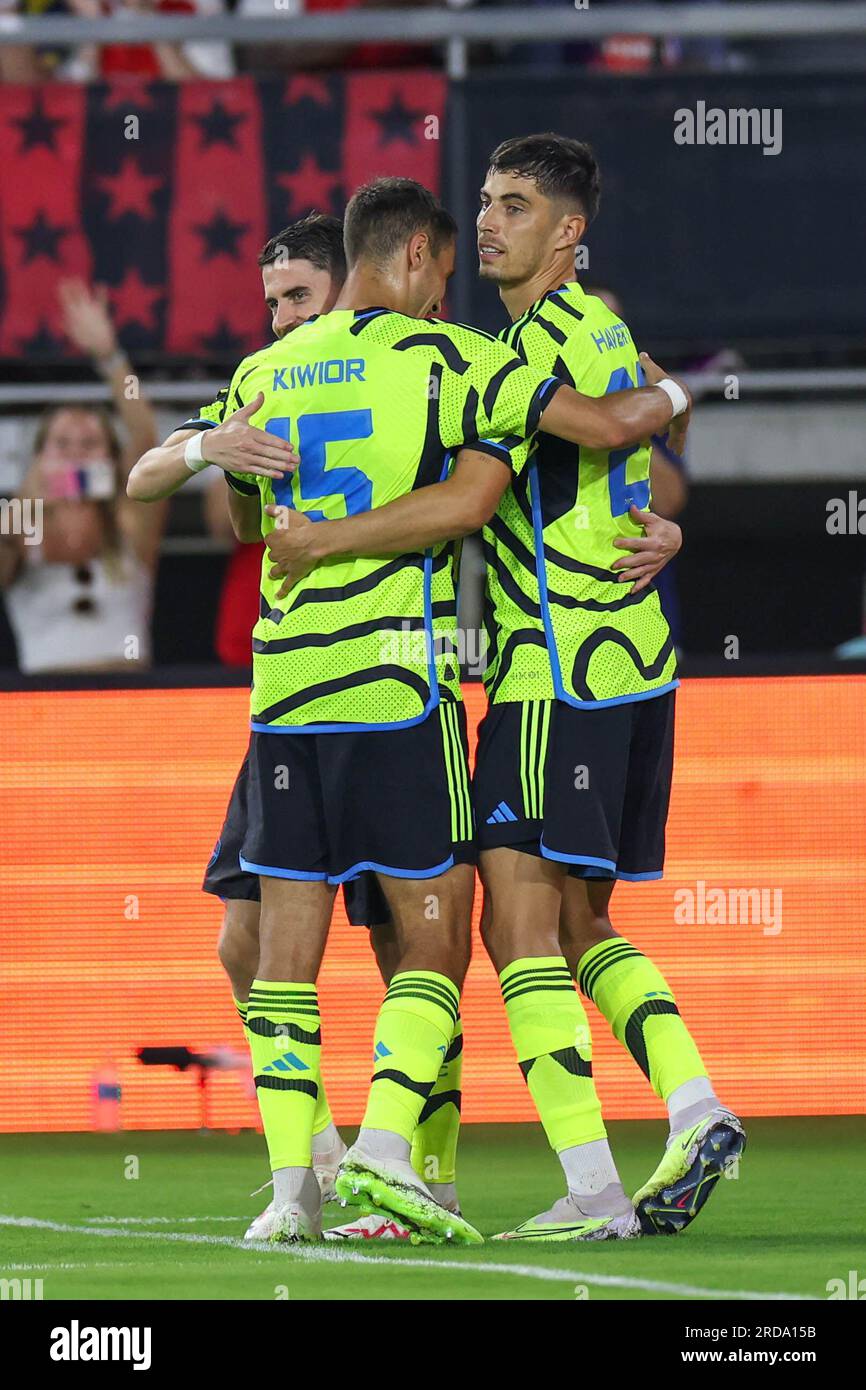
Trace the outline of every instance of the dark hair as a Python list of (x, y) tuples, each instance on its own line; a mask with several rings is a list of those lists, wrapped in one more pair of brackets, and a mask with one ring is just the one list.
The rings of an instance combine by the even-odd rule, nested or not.
[(258, 256), (258, 265), (262, 267), (270, 265), (283, 258), (306, 260), (319, 269), (328, 271), (333, 278), (342, 284), (346, 276), (346, 260), (343, 245), (343, 227), (341, 221), (334, 216), (312, 212), (305, 217), (291, 224), (267, 242)]
[(496, 147), (489, 159), (489, 168), (496, 172), (508, 171), (534, 180), (540, 192), (546, 197), (563, 199), (578, 204), (589, 224), (596, 216), (600, 200), (600, 171), (592, 150), (588, 144), (551, 132), (509, 139)]
[(417, 231), (427, 232), (434, 258), (456, 237), (457, 225), (452, 216), (433, 193), (418, 182), (408, 178), (384, 177), (372, 181), (358, 188), (346, 208), (344, 237), (347, 260), (350, 266), (363, 257), (378, 263), (387, 262)]

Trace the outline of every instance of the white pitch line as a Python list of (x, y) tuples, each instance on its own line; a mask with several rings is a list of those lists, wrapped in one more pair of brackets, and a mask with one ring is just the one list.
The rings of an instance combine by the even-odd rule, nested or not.
[(180, 1223), (204, 1224), (210, 1222), (238, 1224), (251, 1219), (247, 1213), (233, 1216), (180, 1216), (176, 1217), (162, 1216), (137, 1217), (111, 1216), (89, 1217), (89, 1225), (121, 1225), (125, 1226), (140, 1225), (172, 1225)]
[(105, 1262), (98, 1262), (83, 1261), (79, 1262), (23, 1263), (14, 1263), (3, 1265), (3, 1275), (11, 1271), (31, 1273), (35, 1272), (80, 1269), (111, 1268), (116, 1269), (130, 1267), (124, 1262), (119, 1261)]
[(603, 1287), (622, 1288), (685, 1297), (746, 1301), (814, 1301), (807, 1296), (790, 1293), (719, 1289), (625, 1276), (538, 1266), (478, 1261), (408, 1259), (404, 1257), (370, 1256), (342, 1249), (321, 1249), (316, 1246), (296, 1246), (291, 1251), (265, 1242), (248, 1242), (235, 1237), (173, 1232), (131, 1230), (116, 1226), (88, 1227), (32, 1218), (0, 1215), (0, 1226), (39, 1229), (58, 1233), (109, 1238), (126, 1237), (254, 1251), (312, 1263), (356, 1264), (407, 1268), (426, 1272), (441, 1270), (499, 1275), (504, 1274), (548, 1282), (581, 1283)]

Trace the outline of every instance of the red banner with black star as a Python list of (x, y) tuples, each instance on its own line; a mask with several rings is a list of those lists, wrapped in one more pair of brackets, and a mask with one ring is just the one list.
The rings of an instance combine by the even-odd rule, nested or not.
[(243, 78), (227, 82), (166, 84), (137, 79), (90, 85), (7, 86), (0, 88), (0, 358), (49, 363), (73, 354), (62, 332), (57, 295), (59, 280), (75, 275), (106, 285), (121, 340), (138, 362), (164, 358), (231, 362), (268, 339), (268, 322), (262, 302), (257, 256), (265, 240), (312, 209), (340, 214), (356, 185), (379, 174), (410, 175), (438, 192), (447, 85), (440, 75), (414, 70), (305, 75), (259, 83)]

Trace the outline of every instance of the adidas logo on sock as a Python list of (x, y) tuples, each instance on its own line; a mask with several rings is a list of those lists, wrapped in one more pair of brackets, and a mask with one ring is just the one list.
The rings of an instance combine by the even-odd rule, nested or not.
[(518, 818), (505, 801), (501, 801), (490, 816), (487, 819), (486, 824), (492, 824), (499, 823), (516, 822)]
[(262, 1073), (268, 1073), (276, 1071), (283, 1072), (294, 1070), (304, 1071), (310, 1069), (308, 1065), (301, 1060), (297, 1055), (292, 1052), (287, 1052), (280, 1058), (262, 1068)]

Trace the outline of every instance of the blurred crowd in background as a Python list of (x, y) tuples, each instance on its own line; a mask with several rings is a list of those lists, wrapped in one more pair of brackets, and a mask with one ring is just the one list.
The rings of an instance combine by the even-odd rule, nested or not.
[[(0, 496), (43, 505), (41, 545), (0, 527), (0, 666), (30, 674), (141, 670), (156, 663), (215, 662), (239, 668), (249, 665), (249, 633), (256, 617), (261, 546), (236, 547), (229, 523), (223, 477), (208, 469), (168, 502), (144, 505), (126, 498), (126, 478), (137, 458), (206, 401), (191, 398), (155, 412), (137, 370), (170, 370), (157, 354), (135, 364), (139, 349), (122, 346), (105, 292), (74, 276), (58, 280), (58, 301), (49, 323), (60, 346), (83, 355), (112, 398), (110, 409), (79, 396), (64, 401), (62, 380), (81, 379), (81, 365), (58, 377), (55, 362), (23, 354), (24, 379), (57, 381), (56, 394), (37, 420), (8, 396), (0, 423)], [(65, 47), (0, 45), (0, 82), (24, 83), (208, 80), (320, 68), (442, 67), (443, 49), (404, 44), (351, 46), (274, 44), (254, 48), (210, 40), (179, 45), (123, 42), (125, 24), (141, 14), (266, 16), (380, 7), (371, 0), (76, 0), (0, 0), (0, 15), (103, 17), (116, 19), (118, 43)], [(605, 72), (618, 91), (617, 75), (661, 72), (739, 74), (759, 62), (763, 70), (841, 71), (864, 64), (864, 40), (777, 39), (755, 45), (739, 41), (656, 39), (635, 32), (593, 43), (508, 46), (496, 38), (496, 0), (483, 0), (472, 8), (490, 11), (489, 41), (472, 45), (472, 68), (518, 62), (524, 67)], [(737, 579), (723, 575), (727, 600), (733, 582), (740, 584), (739, 611), (745, 624), (751, 604), (748, 577), (766, 564), (767, 580), (761, 590), (767, 611), (757, 641), (791, 649), (828, 646), (817, 629), (804, 636), (795, 624), (776, 644), (769, 585), (776, 564), (762, 531), (753, 492), (737, 514)], [(674, 519), (680, 517), (690, 494), (687, 466), (656, 440), (651, 479), (655, 511)], [(765, 515), (776, 525), (781, 556), (793, 523), (809, 531), (808, 559), (817, 574), (827, 568), (819, 550), (823, 500), (811, 501), (805, 489), (788, 489), (800, 497), (799, 522), (767, 496)], [(746, 365), (738, 351), (711, 348), (717, 328), (709, 314), (702, 323), (708, 349), (699, 353), (689, 336), (671, 366), (719, 375)], [(477, 537), (464, 546), (462, 626), (480, 625), (484, 565)], [(678, 645), (684, 645), (674, 567), (658, 584)], [(621, 305), (615, 286), (586, 284), (629, 322), (641, 317), (633, 287)], [(716, 571), (711, 553), (702, 572), (701, 612), (712, 612)], [(711, 501), (701, 520), (704, 538), (716, 528)], [(39, 91), (25, 96), (40, 109), (28, 121), (45, 124)], [(389, 8), (419, 8), (425, 0), (385, 0)], [(201, 355), (187, 364), (192, 374), (204, 372)], [(574, 0), (543, 0), (544, 7), (574, 5)], [(26, 236), (47, 235), (38, 221)], [(238, 356), (228, 346), (222, 356), (233, 364)], [(800, 581), (811, 594), (806, 567)], [(866, 637), (852, 654), (866, 653)], [(711, 625), (708, 645), (719, 645)], [(703, 249), (706, 229), (694, 238)], [(848, 632), (855, 605), (849, 598)], [(717, 615), (727, 633), (728, 616)]]
[[(123, 43), (122, 27), (130, 17), (148, 14), (207, 17), (228, 13), (249, 17), (343, 12), (352, 9), (405, 9), (436, 8), (496, 10), (508, 0), (457, 0), (445, 7), (440, 0), (0, 0), (0, 14), (69, 15), (90, 18), (113, 16), (118, 24), (117, 44), (32, 48), (0, 45), (0, 80), (22, 82), (45, 80), (89, 81), (126, 75), (176, 81), (200, 77), (218, 79), (246, 72), (263, 74), (301, 68), (436, 65), (442, 62), (442, 50), (421, 45), (367, 44), (338, 48), (308, 44), (232, 45), (217, 41), (152, 45)], [(802, 41), (781, 39), (761, 44), (713, 39), (656, 38), (638, 32), (615, 35), (599, 42), (523, 44), (519, 51), (497, 39), (495, 14), (491, 14), (489, 40), (472, 46), (472, 65), (516, 60), (536, 66), (566, 62), (595, 70), (639, 73), (663, 68), (741, 71), (758, 61), (763, 65), (778, 66), (823, 63), (831, 67), (850, 68), (863, 64), (864, 45), (846, 38)], [(575, 0), (521, 0), (521, 8), (575, 8)], [(658, 0), (631, 0), (634, 4), (658, 7)], [(592, 0), (592, 9), (602, 9), (611, 0)]]

